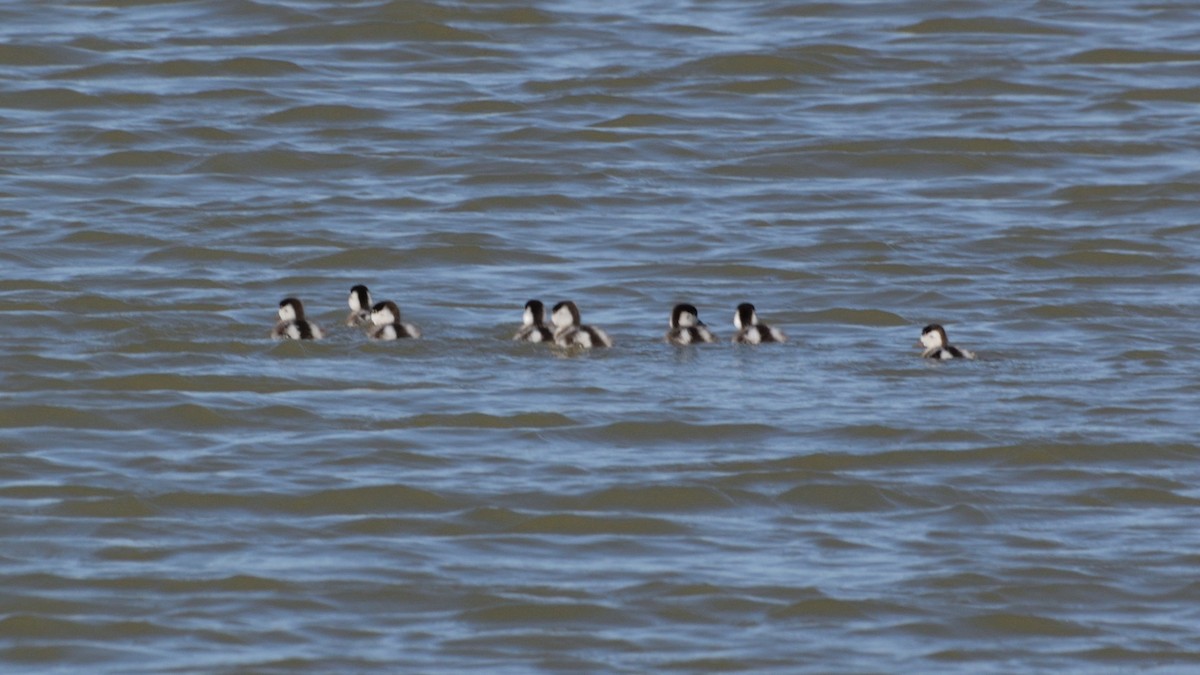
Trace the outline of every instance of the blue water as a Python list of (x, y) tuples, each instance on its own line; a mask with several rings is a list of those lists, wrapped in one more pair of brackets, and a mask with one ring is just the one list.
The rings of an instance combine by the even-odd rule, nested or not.
[[(1195, 567), (1197, 346), (1196, 9), (1187, 3), (958, 2), (448, 3), (391, 2), (9, 3), (0, 9), (0, 361), (0, 664), (5, 672), (842, 672), (1187, 671), (1200, 658)], [(616, 341), (611, 349), (580, 352), (511, 342), (527, 299), (572, 300)], [(343, 324), (351, 285), (397, 302), (423, 339), (382, 344)], [(295, 294), (330, 337), (310, 344), (270, 340), (278, 300)], [(662, 342), (672, 304), (691, 301), (722, 341), (683, 349)], [(733, 308), (746, 301), (790, 338), (783, 345), (731, 346)], [(914, 342), (932, 321), (980, 358), (959, 364), (925, 362)]]

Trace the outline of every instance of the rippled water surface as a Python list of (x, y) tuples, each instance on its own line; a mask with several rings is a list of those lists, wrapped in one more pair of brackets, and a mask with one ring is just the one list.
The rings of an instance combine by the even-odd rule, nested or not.
[[(538, 1), (18, 1), (0, 4), (0, 539), (0, 665), (5, 672), (1006, 672), (1187, 671), (1200, 666), (1200, 494), (1198, 297), (1200, 238), (1200, 8), (1191, 2)], [(583, 354), (509, 341), (529, 297), (571, 300), (616, 339), (613, 349)], [(425, 339), (381, 344), (342, 324), (350, 285), (397, 301)], [(296, 294), (331, 336), (313, 344), (269, 340), (278, 300)], [(694, 302), (722, 343), (678, 349), (661, 341), (672, 303)], [(791, 338), (783, 345), (731, 346), (733, 307), (747, 301)], [(912, 344), (931, 321), (981, 357), (976, 362), (926, 363)]]

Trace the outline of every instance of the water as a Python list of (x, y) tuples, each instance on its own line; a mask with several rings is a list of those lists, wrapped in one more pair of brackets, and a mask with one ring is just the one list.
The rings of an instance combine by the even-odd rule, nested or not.
[[(977, 2), (398, 2), (9, 2), (0, 9), (0, 310), (4, 326), (0, 445), (0, 659), (5, 672), (867, 672), (1188, 671), (1200, 661), (1197, 403), (1197, 73), (1200, 12), (1191, 3)], [(617, 341), (613, 350), (581, 355), (509, 342), (526, 299), (572, 299)], [(784, 346), (671, 348), (661, 342), (671, 304), (688, 300), (726, 342), (734, 306), (747, 300), (791, 338)], [(341, 325), (353, 283), (397, 302), (428, 339), (380, 345)], [(269, 341), (277, 300), (297, 294), (332, 337), (316, 344)], [(926, 364), (913, 346), (924, 324), (938, 321), (978, 362)]]

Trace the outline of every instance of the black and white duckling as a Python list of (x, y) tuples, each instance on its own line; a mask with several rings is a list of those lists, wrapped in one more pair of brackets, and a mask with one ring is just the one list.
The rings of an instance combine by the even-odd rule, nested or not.
[(351, 311), (345, 322), (347, 326), (366, 327), (372, 325), (371, 313), (372, 303), (371, 296), (368, 287), (362, 284), (351, 287), (348, 302)]
[(545, 323), (545, 310), (544, 305), (540, 300), (532, 299), (525, 304), (523, 316), (523, 325), (513, 337), (513, 340), (535, 343), (554, 342), (554, 333)]
[(405, 338), (421, 338), (421, 332), (414, 324), (401, 322), (400, 308), (391, 300), (377, 303), (372, 307), (371, 318), (372, 322), (376, 328), (371, 332), (370, 337), (376, 340), (393, 340)]
[(665, 340), (669, 343), (677, 345), (687, 345), (697, 343), (711, 343), (716, 341), (716, 337), (698, 317), (698, 310), (691, 304), (683, 303), (674, 306), (669, 322), (669, 330), (665, 336)]
[(946, 360), (958, 358), (969, 359), (974, 359), (975, 355), (973, 352), (950, 345), (944, 328), (937, 324), (929, 324), (923, 330), (917, 346), (925, 348), (922, 357), (933, 359)]
[(563, 347), (579, 346), (584, 348), (603, 347), (612, 347), (612, 339), (601, 329), (592, 326), (582, 325), (580, 313), (574, 302), (570, 301), (562, 301), (555, 305), (552, 312), (552, 321), (555, 327), (554, 339), (556, 344)]
[(775, 343), (781, 343), (786, 341), (786, 337), (780, 330), (759, 322), (754, 305), (749, 303), (743, 303), (737, 306), (733, 319), (737, 331), (731, 342), (746, 344)]
[(280, 302), (278, 312), (279, 320), (272, 332), (272, 338), (277, 339), (316, 340), (324, 337), (323, 332), (319, 326), (306, 320), (302, 303), (298, 298), (288, 297)]

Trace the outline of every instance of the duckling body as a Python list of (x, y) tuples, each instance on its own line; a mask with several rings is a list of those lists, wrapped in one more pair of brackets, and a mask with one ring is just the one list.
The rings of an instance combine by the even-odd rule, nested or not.
[(757, 316), (755, 306), (749, 303), (743, 303), (737, 306), (733, 319), (737, 332), (732, 339), (733, 343), (746, 344), (781, 343), (786, 341), (786, 336), (779, 330), (760, 322)]
[(716, 337), (698, 317), (698, 310), (691, 304), (683, 303), (674, 306), (669, 322), (669, 329), (665, 336), (666, 342), (676, 345), (686, 345), (698, 343), (712, 343), (716, 341)]
[(533, 343), (554, 342), (554, 333), (551, 328), (545, 325), (545, 308), (543, 303), (539, 300), (534, 299), (527, 302), (524, 309), (522, 326), (513, 337), (513, 340)]
[(371, 339), (378, 340), (393, 340), (409, 338), (421, 338), (421, 332), (415, 325), (401, 321), (400, 309), (392, 300), (377, 303), (372, 307), (371, 316), (372, 323), (375, 327), (370, 334)]
[(552, 321), (555, 327), (554, 338), (556, 344), (562, 347), (580, 347), (584, 348), (611, 347), (613, 342), (606, 332), (599, 328), (582, 324), (580, 312), (573, 301), (563, 301), (556, 304), (552, 312)]
[(272, 339), (317, 340), (324, 338), (324, 333), (318, 325), (306, 319), (302, 302), (296, 297), (287, 297), (279, 303), (278, 315), (279, 319), (272, 331)]
[(940, 324), (930, 324), (924, 328), (917, 346), (924, 347), (922, 357), (939, 360), (962, 359), (975, 359), (974, 352), (949, 345), (945, 329)]
[(364, 285), (356, 285), (351, 288), (348, 300), (348, 304), (351, 310), (345, 322), (347, 326), (367, 327), (372, 325), (371, 314), (372, 301), (368, 288)]

